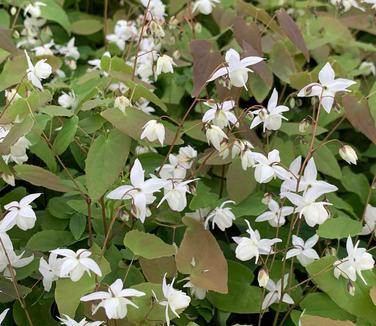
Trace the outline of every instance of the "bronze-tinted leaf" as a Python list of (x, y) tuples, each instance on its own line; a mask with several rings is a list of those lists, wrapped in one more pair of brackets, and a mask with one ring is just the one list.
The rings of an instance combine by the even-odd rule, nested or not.
[(251, 46), (255, 50), (256, 54), (251, 55), (261, 55), (262, 53), (261, 39), (261, 35), (259, 30), (255, 22), (246, 22), (242, 17), (238, 16), (234, 21), (233, 25), (234, 35), (236, 40), (239, 45), (243, 47), (243, 42), (245, 42)]
[(352, 321), (335, 320), (328, 318), (317, 316), (306, 315), (304, 314), (301, 319), (300, 321), (302, 326), (318, 326), (316, 325), (325, 326), (355, 326), (355, 325)]
[(367, 137), (374, 143), (376, 143), (376, 131), (375, 122), (372, 117), (370, 111), (367, 101), (363, 98), (359, 100), (355, 95), (345, 95), (343, 98), (343, 105), (345, 110), (346, 116), (353, 126)]
[(189, 217), (184, 217), (183, 221), (187, 226), (184, 236), (177, 253), (176, 260), (177, 269), (181, 273), (190, 275), (190, 280), (194, 286), (222, 293), (227, 293), (228, 269), (227, 262), (216, 240), (210, 231), (206, 230), (202, 224)]
[(12, 35), (12, 31), (8, 29), (0, 28), (0, 48), (1, 48), (13, 54), (19, 52), (13, 40)]
[(203, 40), (195, 40), (190, 43), (190, 47), (191, 53), (193, 57), (193, 85), (192, 97), (198, 96), (201, 90), (207, 81), (211, 76), (216, 69), (223, 61), (221, 54), (217, 51), (211, 51), (211, 46), (210, 42)]
[(309, 61), (310, 58), (308, 50), (302, 35), (299, 28), (292, 18), (287, 14), (285, 10), (281, 9), (276, 12), (278, 21), (281, 27), (284, 32), (288, 37), (303, 54), (306, 60)]
[(176, 266), (175, 261), (173, 257), (164, 257), (153, 259), (147, 259), (140, 256), (139, 261), (143, 273), (148, 281), (154, 283), (162, 283), (163, 278), (166, 272), (168, 277), (174, 277), (176, 273)]

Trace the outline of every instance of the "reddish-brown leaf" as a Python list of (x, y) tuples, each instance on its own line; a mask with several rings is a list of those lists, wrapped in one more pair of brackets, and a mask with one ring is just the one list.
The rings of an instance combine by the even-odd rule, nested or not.
[(176, 255), (176, 265), (179, 272), (190, 275), (190, 280), (194, 286), (222, 293), (227, 293), (228, 269), (227, 262), (216, 240), (210, 231), (206, 230), (202, 224), (191, 218), (184, 217), (183, 221), (187, 226), (183, 239)]
[(190, 43), (190, 47), (191, 53), (193, 57), (193, 86), (192, 97), (198, 96), (206, 82), (210, 78), (213, 73), (223, 61), (221, 54), (217, 51), (211, 51), (211, 45), (209, 41), (203, 40), (195, 40)]
[(299, 28), (292, 18), (282, 9), (279, 9), (276, 14), (278, 21), (281, 27), (284, 32), (288, 37), (303, 54), (308, 62), (310, 58), (308, 50), (302, 35)]
[(367, 137), (374, 143), (376, 143), (376, 131), (375, 122), (370, 112), (370, 109), (366, 100), (363, 98), (359, 100), (355, 95), (345, 95), (343, 98), (343, 105), (345, 110), (346, 116), (353, 126)]
[(234, 21), (233, 26), (234, 35), (236, 40), (239, 45), (243, 47), (244, 42), (250, 45), (255, 51), (255, 55), (262, 56), (261, 36), (260, 32), (255, 22), (247, 23), (242, 17), (238, 16)]

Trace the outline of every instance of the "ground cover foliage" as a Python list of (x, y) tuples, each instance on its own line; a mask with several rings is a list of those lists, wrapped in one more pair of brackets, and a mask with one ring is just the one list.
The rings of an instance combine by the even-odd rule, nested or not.
[(375, 0), (290, 1), (198, 0), (39, 0), (0, 0), (0, 209), (0, 325), (114, 325), (376, 325), (376, 276), (374, 267), (376, 211), (376, 68)]

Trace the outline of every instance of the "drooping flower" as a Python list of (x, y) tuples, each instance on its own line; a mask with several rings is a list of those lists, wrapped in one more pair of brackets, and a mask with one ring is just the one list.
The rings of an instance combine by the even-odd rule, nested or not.
[(91, 275), (90, 270), (94, 273), (99, 276), (103, 276), (98, 265), (93, 259), (89, 258), (91, 255), (91, 251), (84, 249), (79, 249), (76, 253), (72, 250), (68, 249), (56, 249), (51, 251), (51, 253), (65, 257), (61, 260), (60, 273), (59, 277), (69, 277), (74, 283), (81, 279), (85, 272), (89, 275)]
[(219, 151), (221, 150), (221, 143), (224, 139), (228, 139), (227, 135), (217, 126), (213, 125), (211, 125), (207, 128), (206, 133), (206, 137), (209, 145), (213, 145), (214, 148)]
[(373, 206), (369, 204), (368, 203), (365, 211), (364, 216), (365, 225), (364, 225), (362, 230), (360, 233), (360, 235), (367, 235), (371, 233), (375, 230), (376, 224), (376, 207)]
[(367, 252), (366, 248), (358, 248), (360, 241), (356, 242), (355, 247), (350, 236), (347, 237), (346, 247), (348, 256), (341, 260), (337, 260), (334, 264), (334, 275), (337, 279), (341, 276), (354, 282), (356, 281), (358, 275), (362, 280), (366, 284), (367, 284), (362, 274), (362, 271), (367, 270), (373, 269), (375, 262), (371, 254)]
[(230, 100), (222, 103), (216, 103), (213, 101), (208, 101), (203, 103), (211, 108), (207, 111), (206, 111), (202, 119), (202, 122), (207, 123), (212, 123), (222, 129), (227, 126), (231, 123), (238, 126), (239, 124), (235, 115), (231, 110), (235, 107), (235, 101)]
[(265, 108), (253, 111), (256, 115), (252, 121), (250, 128), (252, 129), (261, 123), (263, 123), (263, 131), (268, 130), (279, 130), (282, 124), (282, 119), (287, 120), (281, 113), (289, 111), (289, 107), (282, 105), (278, 105), (278, 92), (274, 88), (272, 94), (268, 102), (266, 110)]
[(180, 318), (179, 314), (178, 314), (177, 310), (184, 309), (190, 305), (191, 298), (182, 291), (181, 290), (177, 290), (173, 288), (175, 277), (172, 281), (170, 285), (166, 283), (166, 275), (165, 273), (163, 280), (162, 288), (164, 299), (165, 300), (159, 301), (159, 304), (166, 307), (165, 314), (166, 322), (168, 326), (170, 325), (170, 321), (169, 310), (178, 318)]
[(304, 195), (299, 195), (295, 193), (289, 192), (281, 194), (286, 197), (296, 206), (296, 210), (299, 214), (299, 218), (304, 217), (307, 224), (311, 227), (313, 227), (317, 224), (319, 225), (324, 223), (330, 216), (325, 206), (332, 204), (328, 202), (315, 202), (323, 193), (314, 189), (310, 189), (303, 194)]
[(355, 84), (357, 82), (350, 80), (341, 78), (335, 79), (335, 73), (330, 63), (326, 63), (319, 73), (319, 83), (312, 83), (306, 86), (298, 92), (298, 97), (305, 97), (318, 96), (320, 100), (321, 104), (326, 112), (330, 113), (332, 107), (334, 103), (335, 95), (338, 92), (344, 91), (348, 92), (347, 88)]
[(73, 319), (68, 316), (69, 315), (63, 314), (64, 318), (58, 317), (57, 318), (61, 321), (61, 325), (70, 326), (99, 326), (103, 324), (103, 322), (101, 321), (90, 322), (85, 319), (87, 318), (83, 318), (80, 322), (77, 322)]
[(189, 282), (185, 283), (183, 287), (185, 288), (189, 288), (191, 296), (193, 296), (200, 300), (202, 300), (206, 297), (207, 291), (206, 289), (202, 288), (195, 287), (192, 283), (193, 282), (187, 281)]
[(35, 18), (39, 18), (41, 15), (41, 7), (45, 7), (46, 5), (46, 4), (40, 1), (36, 1), (32, 3), (30, 3), (25, 7), (24, 12), (24, 16), (26, 16), (28, 14)]
[(76, 107), (77, 103), (76, 97), (74, 92), (73, 91), (68, 93), (62, 92), (62, 95), (59, 96), (58, 101), (59, 105), (65, 108), (72, 108), (74, 109)]
[(176, 66), (175, 62), (173, 60), (170, 56), (166, 55), (161, 55), (157, 60), (156, 72), (156, 76), (158, 76), (162, 73), (173, 73), (174, 69), (173, 70), (173, 66)]
[(35, 213), (30, 204), (42, 194), (37, 192), (36, 194), (32, 194), (28, 195), (23, 198), (18, 202), (17, 201), (13, 201), (5, 205), (4, 208), (8, 213), (5, 215), (4, 219), (9, 220), (9, 224), (13, 226), (16, 225), (21, 229), (25, 231), (34, 227), (36, 221), (36, 217)]
[(131, 107), (132, 105), (131, 101), (126, 97), (122, 95), (123, 96), (120, 96), (116, 97), (114, 103), (114, 107), (118, 109), (122, 112), (125, 113), (125, 111), (127, 107)]
[(268, 205), (269, 211), (265, 212), (256, 218), (256, 222), (268, 221), (269, 224), (274, 227), (278, 227), (283, 225), (286, 221), (285, 217), (291, 215), (293, 212), (294, 208), (290, 206), (286, 206), (280, 207), (280, 206), (275, 200), (271, 199), (268, 201)]
[(224, 201), (220, 206), (215, 208), (214, 210), (210, 212), (205, 221), (205, 226), (206, 230), (211, 219), (213, 230), (215, 225), (222, 231), (225, 231), (225, 229), (231, 227), (234, 220), (235, 220), (235, 216), (232, 211), (233, 210), (229, 207), (225, 207), (225, 205), (229, 204), (233, 204), (236, 202), (229, 200), (228, 201)]
[(74, 60), (78, 60), (80, 56), (80, 54), (76, 46), (75, 45), (75, 37), (71, 38), (65, 46), (63, 46), (59, 47), (59, 52), (67, 58), (73, 59)]
[(40, 60), (34, 65), (36, 66), (33, 65), (30, 58), (25, 49), (25, 53), (27, 61), (28, 67), (26, 71), (28, 80), (36, 87), (42, 90), (43, 88), (42, 83), (41, 85), (41, 80), (46, 79), (51, 75), (52, 71), (52, 67), (47, 63), (46, 64), (47, 59)]
[(191, 168), (193, 163), (197, 156), (197, 152), (194, 148), (189, 145), (187, 146), (181, 147), (179, 148), (178, 161), (179, 166), (183, 167), (185, 169), (189, 169)]
[(42, 256), (40, 259), (39, 268), (39, 272), (42, 274), (43, 278), (42, 283), (43, 281), (44, 290), (48, 292), (49, 292), (52, 286), (52, 283), (58, 279), (60, 274), (61, 262), (62, 264), (63, 259), (61, 258), (57, 258), (57, 254), (55, 253), (50, 253), (48, 260), (48, 263)]
[(126, 42), (131, 39), (132, 39), (137, 36), (138, 31), (134, 23), (135, 22), (131, 22), (124, 20), (118, 20), (115, 25), (114, 29), (114, 33), (112, 34), (107, 35), (106, 38), (109, 42), (114, 43), (115, 43), (118, 48), (122, 51), (124, 51)]
[(95, 308), (92, 313), (95, 314), (99, 308), (104, 307), (107, 318), (112, 319), (122, 319), (126, 317), (128, 311), (127, 304), (137, 308), (139, 307), (128, 298), (130, 297), (140, 297), (145, 295), (145, 293), (134, 289), (123, 289), (123, 283), (121, 279), (117, 279), (116, 281), (109, 286), (107, 291), (98, 291), (85, 296), (80, 299), (85, 302), (100, 300), (100, 302)]
[(287, 287), (288, 281), (288, 274), (284, 275), (283, 290), (282, 287), (282, 280), (280, 280), (276, 283), (270, 279), (268, 281), (266, 288), (269, 292), (266, 295), (263, 301), (262, 306), (262, 310), (264, 310), (273, 304), (281, 301), (288, 304), (294, 304), (294, 302), (290, 295), (286, 293), (284, 293), (282, 297), (282, 291)]
[(316, 260), (320, 258), (316, 251), (313, 248), (319, 240), (319, 236), (315, 235), (310, 238), (306, 241), (299, 237), (294, 234), (292, 238), (292, 243), (294, 248), (289, 250), (286, 255), (286, 260), (295, 256), (302, 266), (306, 266)]
[(4, 250), (2, 246), (0, 248), (0, 272), (3, 272), (5, 277), (10, 278), (12, 277), (12, 274), (16, 274), (15, 268), (21, 268), (29, 264), (33, 261), (34, 257), (34, 255), (28, 256), (30, 257), (23, 258), (24, 252), (23, 252), (19, 255), (16, 254), (13, 250), (13, 248), (7, 248), (6, 253)]
[(164, 195), (157, 207), (158, 207), (166, 200), (169, 206), (173, 211), (177, 211), (179, 212), (183, 211), (187, 204), (186, 194), (190, 192), (188, 184), (195, 181), (196, 180), (188, 180), (180, 182), (175, 181), (171, 180), (165, 183), (164, 190)]
[(236, 87), (243, 87), (247, 88), (246, 84), (248, 80), (248, 73), (253, 71), (246, 67), (257, 64), (265, 59), (255, 56), (251, 56), (241, 59), (239, 53), (233, 49), (231, 49), (226, 52), (225, 59), (226, 63), (226, 67), (222, 67), (215, 71), (211, 77), (208, 81), (209, 82), (224, 76), (228, 76), (231, 84)]
[(143, 131), (141, 135), (141, 139), (147, 138), (148, 140), (152, 142), (158, 140), (162, 146), (165, 138), (165, 129), (164, 125), (156, 120), (149, 120), (143, 127)]
[(193, 5), (192, 10), (192, 12), (196, 12), (196, 11), (202, 14), (207, 15), (211, 14), (216, 4), (220, 3), (220, 0), (196, 0)]
[(10, 309), (11, 308), (8, 308), (4, 310), (3, 311), (0, 315), (0, 326), (1, 324), (4, 320), (7, 314)]
[(122, 200), (131, 199), (133, 204), (132, 210), (135, 216), (144, 222), (146, 215), (146, 211), (147, 205), (153, 203), (156, 198), (153, 194), (163, 188), (166, 182), (165, 180), (157, 178), (152, 178), (145, 181), (144, 176), (144, 171), (140, 162), (137, 158), (130, 172), (130, 177), (131, 185), (126, 185), (120, 186), (112, 191), (107, 195), (107, 198), (112, 199)]
[(283, 171), (284, 169), (277, 164), (281, 162), (280, 161), (279, 151), (275, 149), (268, 153), (267, 158), (264, 154), (254, 152), (253, 155), (255, 162), (256, 160), (254, 176), (256, 181), (260, 183), (267, 183), (269, 182)]
[(255, 263), (257, 263), (260, 255), (268, 255), (273, 253), (272, 246), (276, 243), (283, 241), (277, 238), (271, 239), (262, 239), (258, 231), (259, 230), (253, 230), (247, 220), (245, 220), (248, 226), (247, 232), (249, 235), (249, 237), (233, 237), (233, 239), (237, 244), (235, 252), (237, 258), (242, 261), (247, 261), (255, 257)]
[(161, 178), (165, 179), (182, 180), (185, 178), (186, 174), (186, 169), (180, 165), (179, 160), (179, 156), (178, 156), (171, 154), (169, 156), (169, 163), (163, 165), (161, 169), (159, 174)]
[(339, 153), (342, 159), (346, 161), (347, 163), (356, 165), (357, 163), (357, 159), (358, 159), (357, 155), (355, 151), (352, 147), (348, 145), (345, 145), (340, 148)]

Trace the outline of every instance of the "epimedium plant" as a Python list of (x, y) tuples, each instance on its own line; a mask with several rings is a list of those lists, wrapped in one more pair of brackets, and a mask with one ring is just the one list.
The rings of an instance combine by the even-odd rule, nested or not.
[(230, 325), (241, 324), (264, 325), (376, 325), (376, 277), (374, 269), (374, 234), (376, 222), (376, 158), (375, 4), (373, 0), (300, 1), (156, 0), (120, 1), (2, 0), (0, 10), (1, 171), (0, 280), (1, 325)]

